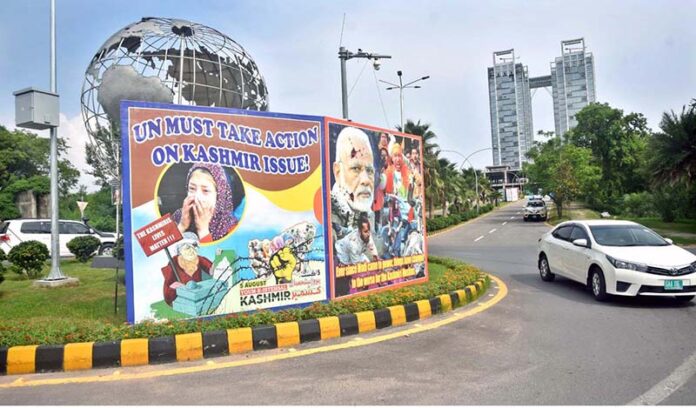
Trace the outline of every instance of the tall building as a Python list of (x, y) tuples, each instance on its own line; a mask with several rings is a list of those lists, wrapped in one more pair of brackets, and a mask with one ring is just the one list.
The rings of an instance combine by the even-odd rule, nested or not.
[(531, 146), (533, 139), (533, 131), (531, 105), (531, 99), (527, 67), (515, 62), (514, 49), (493, 52), (493, 66), (488, 68), (489, 98), (491, 118), (491, 131), (494, 166), (507, 165), (514, 169), (520, 169), (527, 151)]
[(586, 51), (584, 40), (583, 38), (561, 42), (561, 56), (556, 58), (551, 64), (551, 79), (553, 90), (553, 95), (555, 130), (557, 135), (562, 135), (577, 124), (575, 116), (579, 111), (590, 103), (596, 100), (594, 69), (594, 60), (592, 54)]
[(532, 112), (532, 89), (552, 87), (555, 129), (556, 135), (562, 135), (577, 124), (575, 114), (596, 99), (593, 55), (586, 50), (583, 38), (561, 42), (562, 55), (551, 62), (551, 74), (537, 77), (529, 77), (527, 67), (521, 63), (516, 62), (514, 49), (493, 52), (493, 66), (488, 68), (488, 75), (492, 146), (494, 166), (509, 166), (513, 172), (521, 168), (526, 159), (526, 153), (532, 146), (534, 139)]

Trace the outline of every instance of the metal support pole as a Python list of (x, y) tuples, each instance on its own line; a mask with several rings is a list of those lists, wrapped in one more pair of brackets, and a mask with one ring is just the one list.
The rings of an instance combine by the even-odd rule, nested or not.
[(472, 164), (472, 170), (474, 171), (476, 188), (476, 206), (477, 216), (479, 213), (479, 197), (478, 180), (477, 173), (476, 169), (475, 169)]
[(118, 281), (119, 263), (118, 252), (117, 252), (120, 235), (119, 220), (120, 222), (120, 204), (122, 191), (121, 190), (121, 181), (119, 176), (118, 185), (118, 195), (114, 194), (116, 197), (116, 240), (114, 248), (112, 250), (112, 256), (116, 259), (115, 280), (114, 310), (114, 314), (117, 314), (118, 310)]
[(347, 51), (345, 47), (341, 46), (339, 50), (339, 60), (340, 58), (342, 96), (342, 110), (343, 118), (347, 120), (348, 118), (348, 103), (347, 86), (346, 69)]
[[(46, 280), (59, 280), (67, 278), (60, 269), (59, 217), (58, 185), (57, 140), (57, 128), (53, 126), (50, 130), (50, 177), (51, 199), (51, 270)], [(50, 88), (52, 93), (57, 93), (56, 74), (56, 41), (55, 12), (55, 0), (51, 0), (50, 23)]]
[(400, 88), (400, 116), (401, 128), (401, 132), (404, 132), (403, 108), (403, 99), (404, 101), (403, 94), (403, 88), (402, 79), (401, 75), (399, 75), (399, 79), (400, 85), (399, 90)]

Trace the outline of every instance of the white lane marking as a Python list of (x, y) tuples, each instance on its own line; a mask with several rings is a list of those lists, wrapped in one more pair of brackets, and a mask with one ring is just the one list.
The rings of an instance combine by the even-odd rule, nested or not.
[(511, 217), (510, 218), (510, 219), (514, 219), (516, 217), (513, 216)]
[(484, 239), (484, 236), (480, 236), (473, 241), (476, 242), (482, 239), (483, 237)]
[(516, 214), (520, 214), (522, 213), (518, 211)]
[(626, 405), (655, 405), (659, 404), (687, 382), (696, 372), (696, 351), (690, 356), (666, 378), (646, 392), (637, 398)]
[(493, 228), (495, 229), (490, 230), (489, 233), (490, 234), (496, 231), (498, 229)]
[(507, 221), (506, 221), (502, 223), (502, 225), (506, 225), (507, 223)]

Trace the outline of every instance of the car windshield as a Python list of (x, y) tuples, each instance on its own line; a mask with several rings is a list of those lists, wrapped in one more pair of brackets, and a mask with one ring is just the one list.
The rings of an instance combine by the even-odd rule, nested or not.
[(527, 205), (529, 207), (543, 207), (544, 205), (544, 203), (540, 201), (529, 201)]
[(640, 225), (604, 225), (602, 226), (590, 226), (590, 229), (597, 243), (604, 246), (620, 246), (624, 247), (631, 246), (666, 246), (670, 244), (650, 229)]
[(0, 234), (5, 234), (8, 228), (9, 223), (7, 222), (0, 222)]

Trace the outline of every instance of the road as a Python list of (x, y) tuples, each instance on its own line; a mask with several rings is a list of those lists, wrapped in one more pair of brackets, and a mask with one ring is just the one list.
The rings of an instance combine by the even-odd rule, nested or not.
[[(244, 356), (232, 356), (203, 362), (124, 369), (97, 370), (80, 374), (60, 373), (26, 376), (21, 380), (56, 379), (59, 384), (0, 389), (0, 401), (6, 404), (226, 404), (331, 405), (374, 404), (423, 405), (456, 404), (460, 405), (627, 404), (640, 397), (650, 402), (675, 405), (696, 403), (696, 303), (681, 305), (663, 299), (618, 299), (608, 303), (597, 303), (583, 286), (558, 277), (552, 284), (540, 281), (536, 268), (536, 239), (549, 229), (544, 223), (523, 223), (520, 202), (504, 207), (463, 226), (429, 239), (429, 253), (463, 259), (503, 279), (509, 294), (491, 308), (441, 327), (371, 344), (359, 345), (399, 329), (387, 329), (354, 339), (331, 340), (327, 346), (339, 346), (354, 342), (358, 346), (285, 359), (273, 359), (288, 351), (277, 350)], [(215, 368), (233, 362), (250, 361), (259, 356), (268, 357), (269, 362), (237, 367)], [(110, 380), (131, 374), (148, 374), (148, 378), (136, 380)], [(297, 350), (318, 350), (328, 343), (309, 343)], [(63, 384), (61, 379), (77, 376), (88, 383)], [(96, 373), (110, 379), (106, 384), (89, 380)], [(409, 326), (416, 327), (448, 317), (443, 315)], [(206, 365), (208, 371), (188, 374), (185, 370)], [(162, 377), (161, 371), (181, 368), (182, 372)], [(17, 380), (7, 377), (0, 379), (0, 385)], [(491, 288), (491, 296), (501, 289)]]

